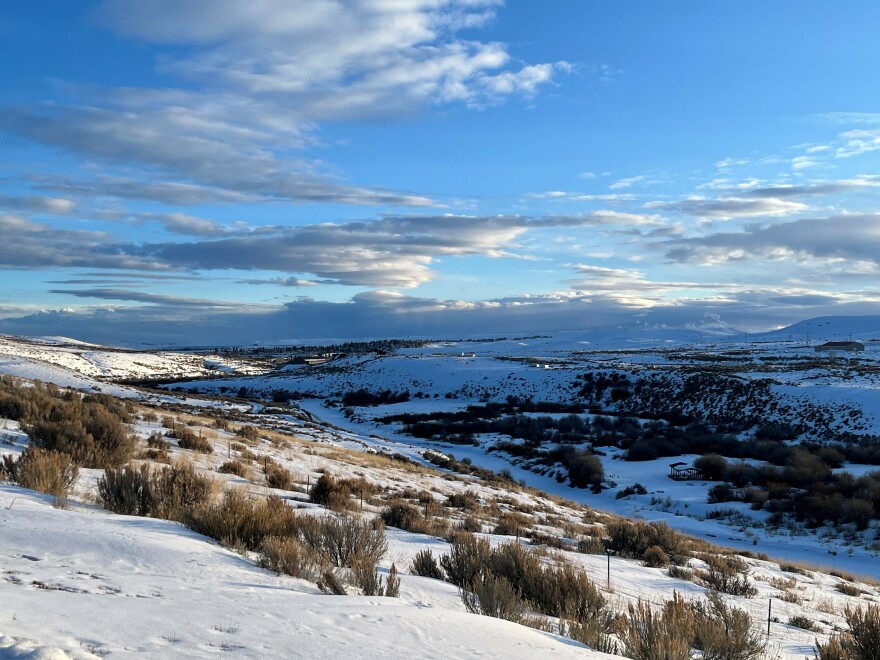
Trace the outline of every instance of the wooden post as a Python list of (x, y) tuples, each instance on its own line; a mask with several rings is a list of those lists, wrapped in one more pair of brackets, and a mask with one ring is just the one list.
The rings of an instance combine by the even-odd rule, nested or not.
[(770, 635), (771, 616), (772, 610), (772, 598), (770, 598), (768, 602), (768, 612), (767, 633), (768, 638)]

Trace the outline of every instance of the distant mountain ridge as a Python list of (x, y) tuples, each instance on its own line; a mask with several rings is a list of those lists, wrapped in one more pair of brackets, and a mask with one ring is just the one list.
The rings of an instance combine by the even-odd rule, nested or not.
[(866, 315), (862, 316), (823, 316), (801, 321), (781, 329), (761, 334), (759, 337), (774, 340), (782, 340), (790, 338), (794, 340), (816, 342), (849, 340), (866, 341), (874, 339), (880, 340), (880, 315)]

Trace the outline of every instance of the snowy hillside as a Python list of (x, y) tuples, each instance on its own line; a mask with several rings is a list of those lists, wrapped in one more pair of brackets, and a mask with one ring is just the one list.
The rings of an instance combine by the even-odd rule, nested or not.
[(266, 370), (244, 361), (178, 352), (163, 352), (135, 351), (103, 347), (61, 337), (27, 339), (0, 335), (0, 368), (2, 372), (32, 378), (41, 378), (42, 372), (48, 382), (55, 382), (57, 378), (70, 378), (83, 377), (108, 381), (167, 379), (202, 377), (216, 373), (245, 374), (259, 373)]
[[(0, 586), (0, 657), (76, 658), (153, 656), (172, 657), (207, 657), (222, 653), (255, 658), (338, 658), (605, 657), (568, 638), (495, 618), (468, 613), (456, 588), (444, 581), (413, 575), (409, 567), (417, 552), (428, 548), (438, 555), (449, 551), (449, 542), (435, 536), (387, 528), (388, 551), (380, 566), (384, 575), (394, 563), (402, 573), (399, 598), (322, 594), (314, 583), (266, 571), (255, 564), (253, 553), (236, 554), (174, 522), (112, 514), (91, 505), (97, 471), (85, 470), (68, 510), (52, 508), (51, 498), (0, 483), (0, 557), (4, 558)], [(307, 503), (300, 488), (302, 481), (328, 471), (340, 477), (365, 478), (382, 489), (379, 499), (363, 506), (366, 515), (407, 492), (428, 493), (438, 504), (452, 496), (473, 497), (483, 505), (470, 510), (482, 518), (491, 544), (521, 543), (549, 561), (567, 560), (588, 574), (616, 613), (639, 601), (659, 607), (676, 593), (689, 602), (703, 602), (708, 590), (684, 576), (705, 563), (695, 558), (681, 574), (632, 559), (544, 548), (539, 541), (528, 542), (496, 525), (514, 514), (543, 532), (561, 538), (561, 528), (588, 530), (581, 521), (609, 521), (576, 506), (535, 493), (464, 478), (347, 450), (344, 436), (306, 440), (277, 431), (259, 430), (260, 440), (232, 450), (231, 440), (244, 438), (231, 430), (211, 433), (214, 454), (197, 454), (171, 445), (172, 457), (192, 460), (202, 472), (233, 486), (245, 486), (256, 494), (270, 493), (254, 470), (247, 479), (216, 472), (230, 451), (256, 469), (265, 457), (298, 475), (295, 488), (278, 492), (303, 515), (333, 515), (324, 508)], [(796, 660), (812, 654), (813, 643), (841, 625), (844, 606), (880, 597), (877, 587), (791, 565), (746, 559), (751, 595), (726, 597), (729, 604), (749, 614), (754, 632), (764, 639), (768, 604), (772, 613), (767, 657)], [(20, 454), (26, 440), (15, 424), (5, 420), (6, 444), (0, 444), (0, 453)], [(170, 431), (144, 410), (134, 428), (141, 438)], [(211, 419), (177, 414), (176, 423), (205, 431)]]

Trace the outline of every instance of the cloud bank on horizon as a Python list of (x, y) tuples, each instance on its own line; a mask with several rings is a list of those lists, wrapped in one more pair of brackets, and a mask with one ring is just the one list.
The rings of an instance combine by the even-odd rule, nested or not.
[(93, 0), (81, 3), (44, 0), (0, 9), (0, 51), (13, 66), (1, 82), (0, 132), (6, 157), (0, 165), (0, 332), (63, 335), (108, 342), (203, 343), (331, 337), (522, 333), (609, 326), (768, 329), (820, 314), (880, 314), (880, 86), (866, 84), (880, 64), (871, 29), (880, 7), (858, 1), (859, 22), (830, 6), (748, 1), (735, 6), (684, 5), (657, 10), (646, 0), (628, 0), (606, 7), (568, 1), (546, 5), (488, 0), (156, 0)]

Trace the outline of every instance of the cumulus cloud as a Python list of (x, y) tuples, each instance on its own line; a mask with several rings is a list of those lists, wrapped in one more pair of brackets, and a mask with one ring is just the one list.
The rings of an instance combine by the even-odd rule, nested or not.
[(187, 0), (104, 0), (97, 13), (102, 22), (122, 35), (157, 43), (164, 49), (157, 72), (185, 83), (154, 88), (102, 88), (60, 84), (58, 98), (44, 105), (22, 104), (0, 111), (0, 131), (126, 170), (126, 177), (112, 177), (101, 171), (95, 180), (43, 182), (49, 186), (91, 189), (96, 193), (177, 204), (254, 201), (317, 202), (415, 207), (438, 205), (425, 195), (350, 184), (304, 154), (319, 142), (319, 125), (332, 121), (405, 116), (430, 105), (455, 103), (478, 107), (515, 97), (530, 98), (572, 66), (565, 62), (519, 63), (502, 43), (461, 37), (460, 30), (480, 28), (494, 17), (497, 0), (410, 0), (406, 2), (311, 0), (258, 0), (254, 2)]
[(674, 239), (661, 244), (670, 260), (682, 262), (718, 262), (742, 260), (749, 257), (759, 257), (773, 259), (795, 259), (811, 257), (880, 263), (880, 214), (853, 214), (814, 219), (803, 219), (762, 227), (749, 228), (739, 232), (721, 232), (702, 237)]

